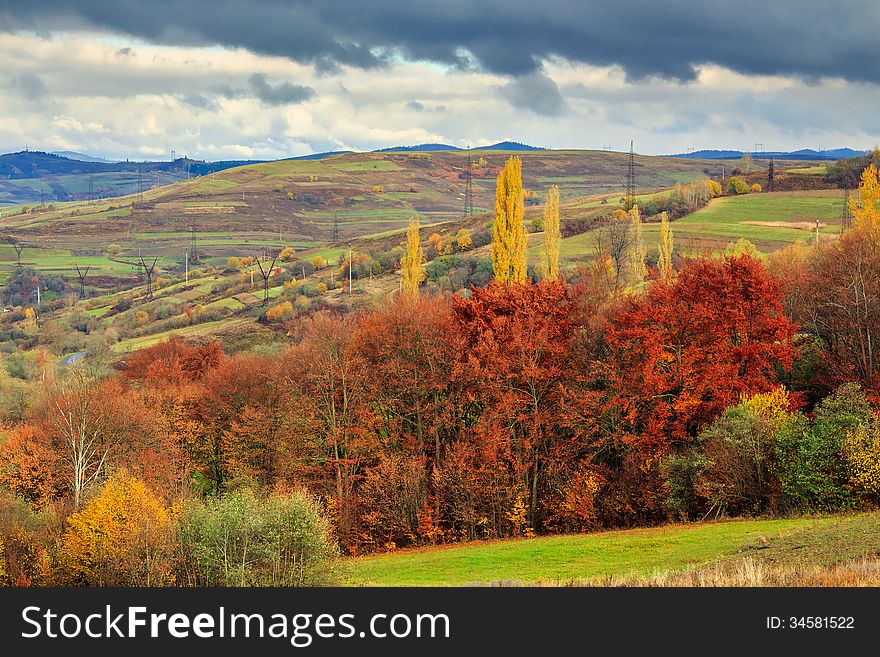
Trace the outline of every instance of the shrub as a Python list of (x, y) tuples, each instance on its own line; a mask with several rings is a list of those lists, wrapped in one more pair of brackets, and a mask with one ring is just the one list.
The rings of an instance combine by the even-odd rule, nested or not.
[(853, 489), (871, 498), (876, 502), (880, 494), (880, 428), (876, 417), (870, 425), (864, 424), (860, 425), (846, 435), (843, 441), (843, 451), (849, 471), (849, 482)]
[(41, 586), (50, 585), (52, 574), (49, 548), (57, 535), (58, 519), (53, 512), (46, 510), (35, 512), (20, 498), (11, 495), (0, 489), (0, 586)]
[(707, 502), (710, 510), (733, 515), (758, 513), (766, 509), (769, 500), (770, 488), (769, 468), (772, 451), (773, 427), (769, 422), (751, 413), (743, 403), (726, 410), (713, 424), (700, 435), (699, 440), (706, 458), (705, 466), (696, 479), (695, 492)]
[(726, 193), (730, 195), (734, 195), (745, 194), (749, 192), (749, 186), (742, 178), (735, 176), (729, 179), (727, 184)]
[(158, 586), (172, 584), (174, 580), (170, 565), (173, 546), (170, 516), (160, 500), (141, 482), (122, 469), (109, 479), (100, 493), (81, 510), (68, 518), (68, 526), (63, 536), (59, 552), (59, 581), (66, 585), (95, 586)]
[(793, 511), (828, 512), (852, 508), (855, 502), (848, 486), (847, 464), (843, 450), (844, 438), (861, 426), (869, 424), (871, 420), (870, 404), (857, 384), (846, 384), (827, 397), (817, 408), (812, 428), (802, 415), (786, 425), (778, 432), (774, 447), (774, 472), (779, 481), (782, 508)]
[(276, 494), (262, 500), (247, 488), (204, 503), (196, 503), (187, 508), (180, 520), (178, 532), (181, 549), (183, 578), (187, 584), (203, 586), (304, 586), (325, 584), (333, 580), (332, 565), (338, 553), (327, 522), (314, 499), (304, 493)]
[(271, 321), (277, 321), (293, 313), (293, 306), (290, 301), (286, 300), (270, 308), (266, 312), (266, 318)]
[(755, 193), (759, 193), (763, 191), (762, 187), (759, 183), (755, 183), (750, 186), (750, 192)]

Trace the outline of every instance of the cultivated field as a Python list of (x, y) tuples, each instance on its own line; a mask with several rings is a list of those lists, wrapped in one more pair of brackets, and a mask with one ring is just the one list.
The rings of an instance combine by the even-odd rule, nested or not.
[[(820, 237), (833, 238), (840, 230), (844, 204), (842, 190), (812, 190), (806, 191), (759, 193), (718, 198), (711, 201), (708, 206), (692, 214), (672, 222), (676, 250), (685, 255), (699, 255), (703, 253), (723, 251), (727, 245), (740, 239), (745, 239), (753, 243), (761, 253), (769, 253), (794, 243), (809, 242), (815, 238), (815, 221), (820, 220)], [(564, 260), (576, 261), (591, 257), (595, 250), (596, 235), (591, 231), (562, 240), (561, 256)], [(643, 228), (644, 236), (649, 253), (655, 253), (659, 235), (659, 223), (646, 223)], [(536, 248), (532, 253), (535, 259), (539, 255)]]

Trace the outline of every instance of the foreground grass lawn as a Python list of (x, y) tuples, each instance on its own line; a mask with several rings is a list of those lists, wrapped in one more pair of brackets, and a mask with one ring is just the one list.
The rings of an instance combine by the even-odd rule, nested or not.
[[(437, 586), (495, 582), (536, 583), (557, 583), (631, 574), (648, 575), (657, 571), (678, 571), (740, 556), (745, 552), (776, 554), (776, 546), (785, 547), (785, 559), (795, 559), (794, 553), (805, 550), (816, 557), (810, 561), (834, 561), (839, 553), (840, 558), (880, 553), (880, 518), (875, 514), (792, 519), (748, 520), (677, 525), (663, 527), (519, 540), (475, 543), (459, 546), (409, 550), (369, 557), (352, 558), (346, 561), (348, 584), (375, 586)], [(762, 550), (749, 550), (759, 544)]]

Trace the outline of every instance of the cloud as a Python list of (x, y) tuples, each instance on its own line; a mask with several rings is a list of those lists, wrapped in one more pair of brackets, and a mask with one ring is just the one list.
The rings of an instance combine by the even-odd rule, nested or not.
[(282, 82), (275, 85), (268, 83), (265, 75), (256, 73), (249, 77), (249, 83), (252, 94), (262, 102), (268, 105), (283, 105), (294, 104), (312, 100), (315, 96), (315, 91), (310, 87), (298, 85), (287, 82)]
[(535, 72), (517, 78), (500, 88), (499, 93), (513, 106), (520, 109), (527, 109), (541, 116), (554, 117), (560, 116), (566, 111), (567, 107), (555, 82), (543, 72)]
[(9, 85), (12, 90), (28, 101), (33, 102), (41, 100), (48, 95), (48, 91), (44, 82), (40, 76), (34, 73), (28, 71), (16, 74), (13, 74)]
[[(269, 159), (329, 150), (367, 150), (394, 145), (439, 142), (462, 146), (494, 143), (504, 138), (557, 148), (627, 148), (633, 138), (640, 153), (682, 152), (688, 147), (750, 148), (759, 141), (768, 149), (871, 147), (880, 140), (880, 114), (876, 113), (877, 85), (824, 78), (811, 85), (793, 76), (745, 75), (720, 66), (701, 65), (690, 83), (650, 76), (636, 81), (621, 67), (577, 64), (555, 56), (541, 62), (540, 70), (514, 78), (470, 67), (452, 68), (395, 57), (378, 70), (341, 66), (334, 76), (318, 73), (312, 65), (238, 49), (159, 45), (86, 32), (71, 32), (47, 37), (23, 33), (0, 36), (0, 89), (11, 102), (0, 104), (0, 152), (20, 149), (24, 143), (47, 150), (75, 150), (113, 158), (166, 156), (172, 146), (178, 153), (209, 159), (248, 157)], [(131, 46), (137, 57), (116, 56), (120, 48)]]
[(873, 47), (880, 27), (880, 5), (874, 0), (849, 0), (845, 5), (825, 0), (744, 0), (722, 3), (691, 0), (660, 2), (653, 0), (543, 1), (539, 11), (527, 0), (491, 0), (483, 2), (412, 0), (406, 2), (347, 0), (251, 0), (244, 2), (209, 0), (79, 0), (30, 0), (0, 8), (0, 30), (56, 31), (89, 29), (133, 36), (150, 42), (177, 45), (219, 45), (311, 63), (323, 73), (336, 73), (340, 64), (368, 69), (386, 66), (396, 58), (440, 62), (464, 71), (473, 65), (494, 73), (518, 77), (539, 71), (543, 60), (555, 56), (595, 66), (619, 65), (633, 81), (652, 76), (692, 81), (700, 64), (714, 64), (747, 74), (796, 75), (806, 78), (839, 77), (854, 81), (880, 82), (880, 62)]

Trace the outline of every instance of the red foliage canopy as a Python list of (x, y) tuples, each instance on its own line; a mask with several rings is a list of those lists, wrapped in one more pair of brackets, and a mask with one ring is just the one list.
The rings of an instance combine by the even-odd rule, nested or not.
[(608, 359), (599, 366), (607, 387), (608, 399), (605, 410), (613, 419), (619, 435), (626, 441), (653, 448), (694, 437), (699, 429), (746, 393), (767, 390), (777, 382), (777, 368), (790, 368), (795, 351), (791, 341), (796, 327), (783, 315), (779, 287), (760, 262), (749, 256), (732, 256), (722, 260), (700, 259), (687, 266), (673, 283), (653, 282), (644, 295), (628, 299), (607, 326)]

